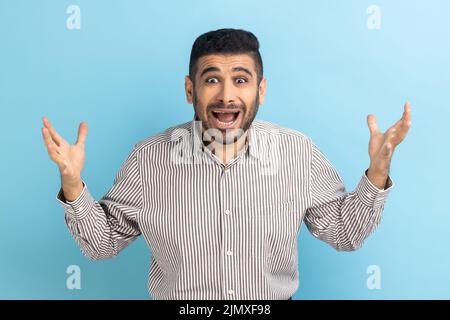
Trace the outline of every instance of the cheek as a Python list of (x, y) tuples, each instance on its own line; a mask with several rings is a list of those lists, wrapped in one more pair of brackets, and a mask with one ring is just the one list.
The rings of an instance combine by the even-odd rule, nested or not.
[(256, 92), (256, 95), (255, 92), (256, 91), (254, 91), (246, 93), (244, 100), (246, 105), (247, 109), (253, 109), (255, 106), (256, 100), (257, 102), (259, 92)]
[(196, 103), (198, 108), (203, 111), (206, 112), (206, 108), (208, 104), (211, 99), (212, 94), (208, 90), (204, 90), (200, 89), (195, 93)]
[(196, 97), (195, 95), (194, 98), (194, 104), (197, 114), (201, 115), (205, 115), (205, 117), (207, 116), (206, 114), (207, 104), (203, 98), (202, 97), (202, 96), (197, 93)]

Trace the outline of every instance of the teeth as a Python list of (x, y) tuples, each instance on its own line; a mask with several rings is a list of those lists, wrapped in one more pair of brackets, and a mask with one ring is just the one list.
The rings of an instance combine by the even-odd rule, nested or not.
[[(219, 125), (226, 126), (230, 126), (237, 121), (240, 110), (235, 111), (225, 110), (219, 110), (215, 111), (212, 111), (213, 114), (215, 119), (219, 124)], [(218, 115), (220, 114), (233, 114), (235, 119), (228, 122), (220, 121)]]
[(237, 113), (240, 111), (212, 111), (215, 113)]
[(234, 121), (227, 122), (223, 122), (219, 120), (217, 120), (219, 123), (227, 125), (233, 123)]

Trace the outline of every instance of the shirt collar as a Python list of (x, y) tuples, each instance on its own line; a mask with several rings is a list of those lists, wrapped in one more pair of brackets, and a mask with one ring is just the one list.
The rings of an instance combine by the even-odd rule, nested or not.
[[(203, 134), (202, 121), (196, 120), (194, 115), (194, 118), (191, 123), (191, 133), (193, 145), (193, 156), (196, 164), (198, 160), (199, 161), (205, 161), (205, 157), (208, 153), (208, 156), (213, 156), (208, 149), (204, 146), (203, 141)], [(257, 130), (255, 127), (255, 122), (253, 121), (247, 131), (246, 141), (244, 145), (242, 150), (238, 153), (237, 157), (230, 162), (231, 165), (233, 163), (243, 155), (252, 157), (259, 160), (259, 146), (257, 134)]]

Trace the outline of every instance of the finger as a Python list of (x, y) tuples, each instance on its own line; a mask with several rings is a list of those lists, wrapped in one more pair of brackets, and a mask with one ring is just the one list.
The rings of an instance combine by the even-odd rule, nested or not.
[(408, 122), (409, 116), (406, 114), (393, 126), (386, 133), (386, 139), (387, 139), (391, 140), (394, 146), (398, 145), (406, 136), (411, 126), (411, 122), (409, 120)]
[(406, 101), (404, 105), (404, 109), (403, 118), (407, 120), (410, 120), (411, 108), (410, 102), (408, 101)]
[(405, 138), (411, 126), (411, 121), (404, 120), (402, 123), (401, 127), (398, 133), (398, 137), (402, 140)]
[(53, 127), (49, 120), (45, 117), (43, 117), (43, 123), (45, 127), (46, 128), (48, 129), (52, 138), (58, 146), (60, 146), (63, 140), (62, 138), (56, 131)]
[(85, 143), (88, 131), (88, 128), (87, 123), (83, 122), (79, 125), (77, 141), (76, 143), (79, 144), (84, 145)]
[(403, 126), (408, 127), (408, 129), (411, 125), (411, 107), (409, 101), (407, 101), (404, 106), (404, 110), (402, 118), (403, 122)]
[(386, 138), (397, 132), (401, 128), (401, 124), (398, 120), (397, 122), (386, 130), (383, 134), (384, 137)]
[(60, 167), (65, 160), (64, 159), (62, 155), (57, 152), (53, 150), (50, 150), (49, 155), (52, 160)]
[(404, 106), (404, 111), (400, 123), (399, 127), (400, 127), (398, 136), (402, 139), (405, 137), (411, 126), (411, 107), (409, 101), (407, 101)]
[(384, 134), (385, 140), (392, 138), (392, 136), (394, 136), (398, 133), (399, 129), (399, 127), (398, 123), (396, 123), (387, 130)]
[(59, 147), (55, 144), (50, 135), (47, 128), (43, 128), (42, 130), (49, 157), (58, 164), (62, 163), (62, 157), (59, 151)]
[(44, 127), (41, 130), (45, 145), (46, 145), (47, 149), (52, 148), (56, 150), (58, 147), (52, 138), (50, 133), (48, 129)]
[(394, 128), (395, 126), (397, 130), (399, 130), (403, 128), (409, 128), (411, 124), (410, 115), (410, 106), (409, 102), (406, 102), (404, 106), (404, 111), (401, 118), (393, 125)]
[(385, 136), (386, 136), (386, 140), (385, 141), (393, 139), (395, 139), (400, 136), (401, 136), (403, 131), (403, 126), (402, 128), (401, 124), (396, 124), (390, 128), (386, 133)]
[(405, 124), (404, 121), (399, 121), (386, 132), (385, 137), (388, 139), (395, 138), (396, 143), (395, 141), (394, 145), (396, 145), (402, 141), (407, 134), (409, 130), (410, 126), (410, 124)]
[(389, 159), (391, 157), (393, 149), (393, 146), (391, 142), (386, 142), (383, 146), (382, 154), (385, 158)]
[(371, 135), (377, 133), (379, 131), (376, 122), (376, 117), (374, 115), (370, 114), (367, 117), (367, 122), (370, 132)]
[(398, 135), (397, 131), (393, 130), (389, 132), (386, 132), (384, 142), (384, 144), (389, 143), (392, 145), (395, 145), (395, 141)]

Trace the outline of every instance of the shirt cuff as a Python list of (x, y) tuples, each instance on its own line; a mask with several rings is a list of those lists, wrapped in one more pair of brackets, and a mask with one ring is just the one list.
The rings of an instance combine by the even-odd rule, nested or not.
[(383, 205), (386, 200), (391, 189), (393, 188), (394, 184), (389, 175), (386, 182), (385, 189), (380, 189), (371, 183), (366, 174), (368, 170), (366, 170), (358, 185), (356, 189), (356, 193), (361, 202), (370, 207), (377, 208)]
[(62, 188), (58, 191), (56, 198), (61, 205), (64, 209), (66, 214), (71, 218), (76, 220), (80, 220), (87, 216), (87, 215), (91, 210), (94, 205), (95, 201), (91, 194), (90, 194), (83, 180), (83, 188), (81, 193), (78, 198), (73, 201), (67, 201), (64, 196)]

